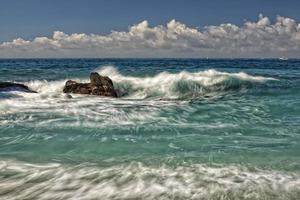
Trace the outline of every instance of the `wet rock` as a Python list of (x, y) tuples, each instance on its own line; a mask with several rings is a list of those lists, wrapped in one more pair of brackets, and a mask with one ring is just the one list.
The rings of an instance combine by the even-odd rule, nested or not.
[(28, 88), (28, 86), (22, 84), (10, 82), (0, 82), (0, 91), (20, 91), (32, 93), (37, 93), (37, 92), (32, 90)]
[(102, 76), (95, 72), (90, 73), (90, 83), (79, 83), (75, 81), (71, 80), (67, 81), (63, 90), (64, 93), (87, 94), (101, 96), (117, 97), (117, 94), (114, 88), (112, 80), (108, 77), (106, 76)]
[(66, 93), (65, 98), (69, 99), (74, 98), (69, 94), (67, 94)]

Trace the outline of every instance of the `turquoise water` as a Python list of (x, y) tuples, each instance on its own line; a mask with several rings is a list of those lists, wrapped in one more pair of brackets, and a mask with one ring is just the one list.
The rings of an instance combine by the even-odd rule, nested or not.
[[(0, 199), (170, 199), (300, 199), (300, 60), (238, 60), (162, 59), (158, 60), (146, 59), (62, 59), (56, 60), (0, 60), (0, 81), (13, 81), (23, 83), (39, 93), (35, 94), (12, 91), (0, 92)], [(89, 73), (93, 71), (109, 76), (123, 96), (117, 99), (72, 94), (73, 98), (69, 99), (61, 92), (66, 80), (88, 81)]]

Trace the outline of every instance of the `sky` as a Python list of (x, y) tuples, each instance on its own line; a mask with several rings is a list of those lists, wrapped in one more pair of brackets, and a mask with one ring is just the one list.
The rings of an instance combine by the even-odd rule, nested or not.
[(0, 58), (29, 57), (231, 57), (300, 57), (300, 0), (211, 0), (207, 1), (197, 0), (153, 0), (149, 1), (137, 0), (47, 0), (0, 0)]

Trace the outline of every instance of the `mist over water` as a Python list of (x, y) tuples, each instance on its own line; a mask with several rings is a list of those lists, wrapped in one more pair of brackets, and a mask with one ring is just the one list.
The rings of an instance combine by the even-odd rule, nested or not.
[[(296, 60), (283, 61), (275, 60), (225, 60), (163, 59), (159, 60), (141, 59), (131, 59), (101, 60), (94, 59), (68, 60), (0, 60), (0, 81), (13, 81), (22, 83), (39, 93), (25, 93), (21, 91), (0, 91), (0, 199), (28, 199), (89, 199), (93, 198), (116, 199), (298, 199), (300, 195), (300, 115), (300, 61)], [(71, 99), (61, 92), (67, 79), (89, 82), (89, 74), (92, 70), (110, 77), (121, 98), (108, 98), (73, 94)]]

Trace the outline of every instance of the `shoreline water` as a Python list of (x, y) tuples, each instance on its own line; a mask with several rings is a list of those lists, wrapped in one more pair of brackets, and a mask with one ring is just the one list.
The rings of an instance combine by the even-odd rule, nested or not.
[(5, 175), (5, 179), (0, 182), (2, 186), (0, 192), (1, 196), (9, 199), (36, 198), (40, 199), (55, 198), (59, 198), (70, 199), (74, 198), (85, 199), (95, 198), (116, 199), (155, 199), (159, 198), (168, 199), (261, 199), (297, 199), (300, 194), (300, 179), (299, 174), (273, 171), (261, 170), (254, 168), (247, 168), (244, 166), (226, 166), (228, 167), (198, 165), (186, 167), (182, 166), (175, 168), (170, 168), (163, 166), (156, 168), (146, 166), (140, 163), (135, 163), (107, 168), (97, 168), (96, 166), (83, 164), (77, 166), (69, 167), (54, 163), (45, 165), (39, 165), (9, 161), (0, 163), (0, 176)]

